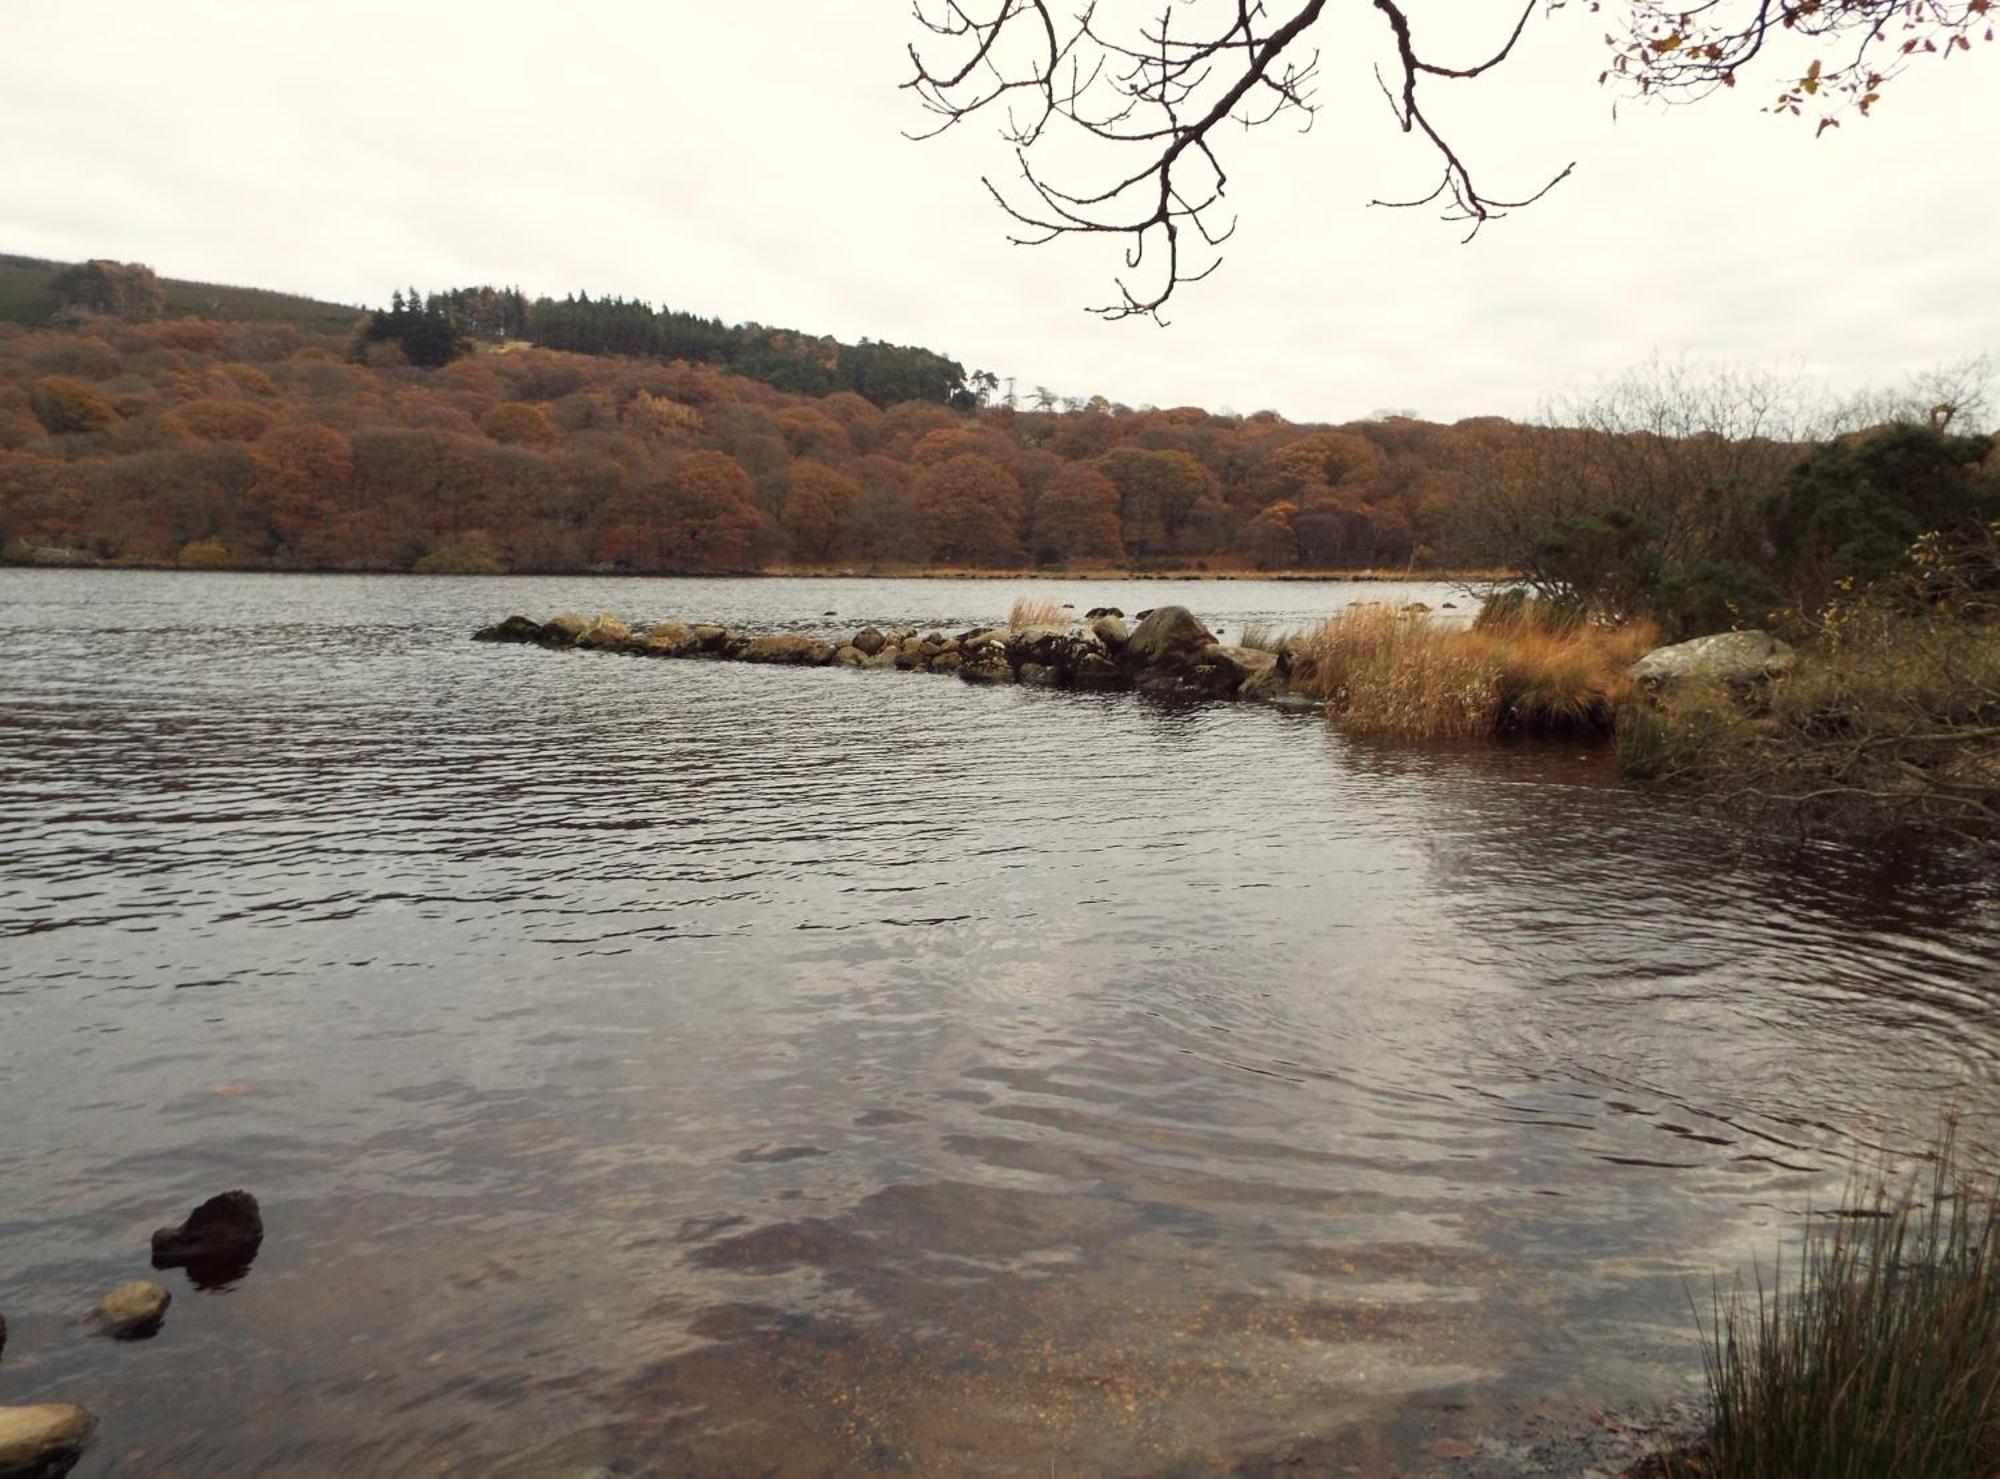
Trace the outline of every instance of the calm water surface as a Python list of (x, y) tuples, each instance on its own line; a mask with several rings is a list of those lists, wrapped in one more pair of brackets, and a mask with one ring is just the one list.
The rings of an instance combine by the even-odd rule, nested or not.
[[(1404, 750), (1350, 743), (1304, 715), (966, 685), (932, 676), (655, 662), (468, 643), (478, 623), (569, 608), (818, 631), (875, 621), (956, 627), (1001, 616), (1022, 585), (978, 582), (371, 579), (0, 571), (0, 1310), (11, 1324), (0, 1401), (83, 1400), (104, 1422), (79, 1474), (1193, 1473), (1225, 1468), (1425, 1474), (1563, 1468), (1547, 1438), (1694, 1391), (1687, 1285), (1769, 1253), (1838, 1188), (1847, 1158), (1923, 1138), (1948, 1103), (1989, 1133), (2000, 1116), (2000, 909), (1977, 880), (1887, 878), (1865, 857), (1760, 844), (1616, 786), (1602, 755), (1567, 746)], [(166, 1274), (177, 1301), (155, 1341), (90, 1340), (76, 1319), (107, 1286), (145, 1274), (148, 1230), (237, 1184), (261, 1197), (270, 1236), (246, 1279), (208, 1293)], [(1437, 589), (1235, 583), (1049, 586), (1078, 605), (1186, 602), (1227, 630)]]

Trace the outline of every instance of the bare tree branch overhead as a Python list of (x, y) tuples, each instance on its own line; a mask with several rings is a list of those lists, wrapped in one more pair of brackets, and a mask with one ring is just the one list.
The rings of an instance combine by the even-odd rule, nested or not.
[[(1108, 318), (1158, 317), (1178, 286), (1212, 274), (1238, 221), (1225, 205), (1228, 175), (1215, 140), (1225, 122), (1248, 130), (1292, 116), (1303, 131), (1313, 124), (1320, 58), (1309, 39), (1327, 0), (1303, 0), (1274, 10), (1262, 0), (1161, 0), (1157, 18), (1123, 29), (1100, 19), (1101, 0), (1058, 14), (1048, 0), (915, 0), (914, 15), (922, 34), (908, 49), (914, 73), (905, 84), (934, 120), (911, 137), (932, 138), (981, 113), (995, 115), (1016, 162), (1011, 179), (981, 181), (1018, 228), (1009, 240), (1030, 246), (1077, 234), (1124, 237), (1124, 271), (1114, 277), (1117, 299), (1092, 310)], [(1993, 39), (1986, 17), (1995, 0), (1701, 0), (1686, 11), (1664, 0), (1590, 0), (1592, 13), (1612, 6), (1627, 14), (1624, 29), (1604, 37), (1613, 57), (1599, 79), (1646, 95), (1687, 101), (1735, 84), (1737, 71), (1759, 57), (1775, 33), (1846, 48), (1786, 81), (1771, 110), (1798, 115), (1816, 98), (1835, 104), (1818, 129), (1837, 127), (1840, 110), (1870, 111), (1884, 82), (1915, 55), (1969, 50), (1974, 38)], [(1536, 13), (1561, 10), (1566, 0), (1527, 0), (1496, 35), (1442, 38), (1444, 47), (1473, 46), (1474, 60), (1447, 64), (1416, 31), (1407, 0), (1369, 0), (1384, 22), (1388, 46), (1376, 78), (1399, 129), (1427, 141), (1441, 165), (1436, 186), (1415, 197), (1370, 202), (1399, 209), (1434, 205), (1471, 240), (1487, 222), (1539, 200), (1572, 172), (1573, 162), (1548, 171), (1526, 192), (1491, 193), (1458, 146), (1425, 111), (1426, 83), (1475, 80), (1512, 58)], [(1080, 170), (1051, 172), (1036, 151), (1058, 134), (1095, 149), (1095, 163)]]

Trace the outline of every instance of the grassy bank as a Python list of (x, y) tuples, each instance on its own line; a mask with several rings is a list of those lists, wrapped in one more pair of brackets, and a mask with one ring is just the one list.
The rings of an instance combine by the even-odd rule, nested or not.
[(1784, 679), (1748, 688), (1690, 682), (1627, 710), (1619, 725), (1620, 758), (1628, 776), (1679, 787), (1743, 814), (1776, 814), (1807, 829), (1900, 841), (1989, 842), (2000, 838), (2000, 526), (1980, 537), (1948, 543), (1929, 535), (1912, 549), (1908, 569), (1895, 579), (1844, 595), (1811, 618), (1794, 617), (1785, 630), (1797, 643), (1796, 666)]
[(1849, 1195), (1849, 1206), (1808, 1236), (1797, 1271), (1716, 1295), (1703, 1345), (1712, 1424), (1700, 1442), (1650, 1461), (1639, 1473), (1719, 1479), (1843, 1479), (1893, 1475), (1916, 1479), (1963, 1479), (2000, 1472), (2000, 1182), (1961, 1161), (1949, 1130), (1933, 1157), (1933, 1171), (1896, 1194)]

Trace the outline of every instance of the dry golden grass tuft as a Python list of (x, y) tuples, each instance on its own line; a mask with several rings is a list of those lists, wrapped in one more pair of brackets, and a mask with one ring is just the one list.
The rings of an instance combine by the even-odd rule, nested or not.
[(1615, 710), (1628, 691), (1627, 668), (1656, 642), (1656, 628), (1644, 622), (1612, 627), (1573, 621), (1528, 602), (1506, 616), (1468, 629), (1436, 625), (1423, 615), (1380, 607), (1355, 607), (1306, 631), (1295, 643), (1297, 684), (1324, 699), (1335, 722), (1355, 731), (1412, 739), (1456, 738), (1512, 732), (1554, 733), (1609, 732)]
[(1072, 615), (1063, 605), (1051, 597), (1022, 597), (1015, 601), (1010, 610), (1008, 622), (1011, 629), (1018, 630), (1035, 627), (1061, 627), (1071, 624)]

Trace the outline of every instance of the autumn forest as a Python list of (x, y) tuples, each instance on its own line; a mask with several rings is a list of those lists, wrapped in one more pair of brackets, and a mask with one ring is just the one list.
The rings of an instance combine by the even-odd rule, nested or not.
[(12, 553), (123, 564), (262, 569), (455, 572), (717, 572), (793, 567), (1109, 567), (1285, 570), (1482, 564), (1492, 553), (1453, 514), (1459, 491), (1501, 452), (1516, 428), (1495, 419), (1440, 426), (1402, 417), (1330, 428), (1184, 407), (1162, 410), (1041, 394), (1006, 403), (995, 380), (929, 351), (818, 339), (590, 298), (532, 302), (490, 289), (404, 298), (343, 328), (306, 313), (218, 321), (174, 312), (142, 268), (90, 263), (69, 271), (58, 312), (0, 324), (0, 538)]

